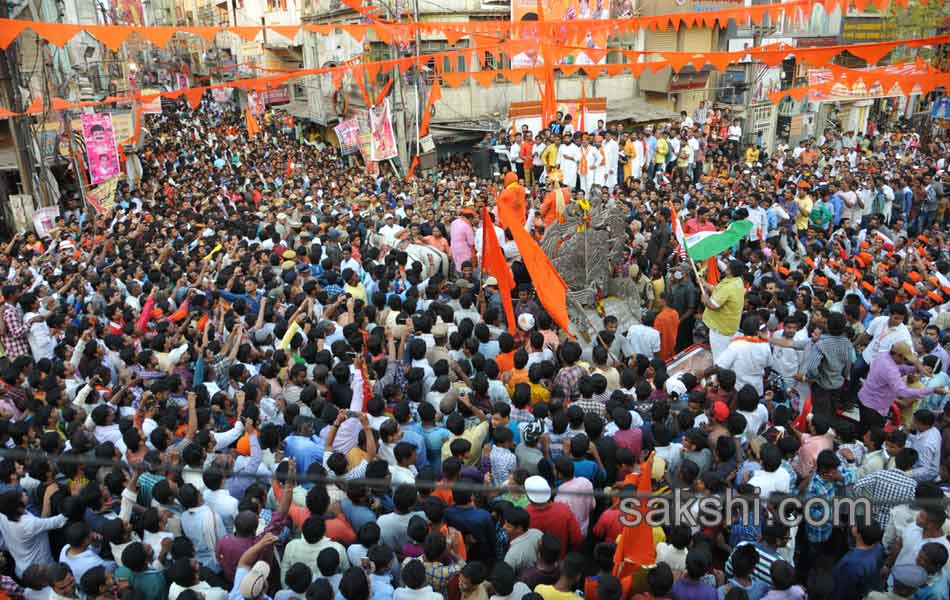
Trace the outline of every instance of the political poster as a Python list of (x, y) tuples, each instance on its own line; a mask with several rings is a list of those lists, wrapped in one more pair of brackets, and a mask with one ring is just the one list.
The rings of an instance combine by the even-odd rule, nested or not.
[[(542, 1), (543, 15), (538, 14), (539, 3), (535, 0), (511, 0), (511, 21), (520, 23), (540, 20), (541, 15), (546, 22), (556, 21), (567, 22), (581, 20), (609, 20), (611, 16), (611, 0), (572, 0)], [(606, 48), (610, 31), (609, 27), (565, 28), (558, 38), (554, 40), (556, 44), (581, 48)], [(543, 59), (533, 47), (512, 57), (511, 62), (512, 68), (529, 68), (543, 64)], [(564, 57), (561, 62), (569, 64), (594, 64), (594, 60), (582, 51), (578, 50)], [(531, 38), (530, 25), (525, 25), (519, 33), (521, 38)], [(595, 62), (606, 63), (606, 54)]]
[(100, 215), (109, 212), (114, 208), (117, 186), (122, 176), (117, 176), (88, 191), (86, 199)]
[(339, 141), (342, 155), (347, 155), (355, 153), (360, 150), (360, 130), (358, 121), (354, 118), (340, 122), (334, 129)]
[(141, 0), (116, 0), (114, 6), (116, 22), (126, 25), (140, 26), (145, 25), (144, 17), (143, 4)]
[(32, 217), (34, 229), (39, 238), (49, 237), (50, 233), (56, 226), (55, 221), (60, 215), (59, 207), (42, 207), (34, 211)]
[(233, 88), (212, 88), (212, 96), (215, 101), (219, 103), (228, 103), (231, 99)]
[(252, 114), (256, 117), (260, 116), (265, 112), (266, 108), (263, 94), (253, 91), (247, 91), (247, 102)]
[(120, 174), (120, 168), (112, 119), (112, 115), (105, 113), (86, 113), (81, 115), (82, 130), (85, 143), (91, 185), (98, 185)]
[(396, 157), (398, 155), (390, 108), (390, 102), (387, 97), (383, 103), (370, 109), (369, 114), (371, 133), (370, 160), (378, 162)]

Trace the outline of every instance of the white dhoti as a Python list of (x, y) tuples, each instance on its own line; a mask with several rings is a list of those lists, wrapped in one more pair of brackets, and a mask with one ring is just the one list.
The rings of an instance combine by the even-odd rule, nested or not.
[(722, 334), (710, 328), (709, 331), (709, 337), (710, 347), (712, 354), (713, 361), (715, 361), (721, 353), (725, 351), (729, 344), (736, 336), (736, 334), (728, 336)]
[(589, 170), (587, 173), (579, 176), (580, 180), (579, 184), (586, 197), (589, 193), (592, 185), (594, 181), (594, 176)]

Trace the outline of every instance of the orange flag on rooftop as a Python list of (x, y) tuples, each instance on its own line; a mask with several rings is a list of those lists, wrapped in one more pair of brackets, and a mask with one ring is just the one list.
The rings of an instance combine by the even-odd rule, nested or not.
[(248, 138), (252, 138), (262, 132), (256, 120), (248, 107), (245, 111), (246, 125)]
[(511, 233), (534, 285), (540, 303), (558, 326), (566, 332), (570, 332), (566, 298), (567, 285), (547, 256), (523, 226), (525, 218), (525, 189), (515, 181), (507, 184), (506, 188), (499, 198), (498, 204), (499, 218)]
[(516, 334), (516, 324), (512, 299), (512, 292), (515, 286), (514, 279), (496, 235), (487, 207), (482, 207), (482, 220), (483, 250), (481, 266), (482, 272), (491, 275), (497, 280), (509, 333)]

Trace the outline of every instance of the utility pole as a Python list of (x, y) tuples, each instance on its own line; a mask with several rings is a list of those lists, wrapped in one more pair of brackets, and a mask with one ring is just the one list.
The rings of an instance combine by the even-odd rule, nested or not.
[[(23, 194), (35, 195), (32, 175), (34, 162), (30, 150), (29, 136), (24, 132), (27, 125), (23, 120), (30, 117), (15, 117), (10, 119), (10, 124)], [(3, 53), (3, 57), (0, 61), (0, 83), (6, 103), (10, 111), (19, 112), (23, 110), (24, 106), (19, 89), (18, 83), (20, 79), (17, 52), (17, 42), (13, 41)], [(9, 18), (9, 6), (7, 2), (0, 2), (0, 18)]]
[[(406, 131), (404, 94), (401, 75), (398, 65), (394, 65), (391, 75), (394, 79), (392, 116), (395, 117), (397, 145), (400, 168), (400, 175), (405, 175), (409, 162), (409, 156), (408, 141)], [(394, 36), (391, 48), (394, 58), (399, 58), (400, 53), (397, 41)], [(398, 21), (399, 17), (396, 13), (393, 5), (386, 4), (392, 19)]]
[[(417, 26), (415, 32), (415, 50), (416, 62), (415, 93), (415, 108), (416, 142), (415, 153), (417, 157), (421, 154), (420, 130), (421, 124), (421, 112), (424, 108), (421, 102), (421, 91), (422, 83), (419, 74), (421, 71), (419, 67), (420, 63), (421, 47), (421, 33)], [(413, 0), (413, 5), (414, 19), (417, 24), (420, 22), (419, 0)], [(438, 69), (432, 76), (439, 77)]]

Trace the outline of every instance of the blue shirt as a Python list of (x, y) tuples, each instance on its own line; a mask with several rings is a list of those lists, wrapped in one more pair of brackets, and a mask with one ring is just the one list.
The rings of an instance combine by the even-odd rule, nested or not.
[(295, 460), (298, 472), (306, 472), (309, 466), (314, 463), (322, 464), (325, 444), (321, 438), (317, 435), (313, 435), (309, 438), (298, 435), (291, 435), (284, 440), (284, 450), (286, 455)]
[(228, 301), (233, 303), (239, 300), (244, 300), (248, 307), (248, 314), (256, 318), (257, 313), (259, 312), (260, 302), (263, 296), (261, 292), (257, 292), (255, 296), (246, 293), (238, 294), (226, 291), (218, 290), (218, 295)]
[(833, 225), (838, 226), (841, 219), (844, 202), (839, 191), (831, 196), (830, 202), (833, 212)]
[(347, 520), (350, 524), (354, 531), (359, 531), (363, 525), (371, 522), (375, 522), (376, 516), (374, 512), (368, 507), (360, 505), (354, 505), (349, 498), (344, 498), (340, 503), (341, 508)]
[(588, 459), (574, 459), (575, 477), (583, 477), (587, 479), (596, 487), (601, 486), (606, 478), (606, 472), (595, 462)]
[(884, 564), (884, 552), (881, 544), (877, 544), (867, 549), (853, 549), (846, 553), (834, 567), (833, 572), (833, 579), (835, 583), (835, 597), (844, 600), (859, 600), (873, 589), (879, 589), (881, 582), (880, 572)]
[(418, 432), (410, 428), (403, 428), (403, 441), (413, 444), (417, 452), (416, 468), (420, 471), (429, 465), (427, 446), (425, 438)]
[(495, 526), (490, 513), (483, 509), (467, 506), (451, 506), (446, 509), (444, 519), (446, 524), (457, 529), (464, 535), (470, 535), (475, 538), (475, 544), (468, 549), (468, 560), (478, 560), (490, 563), (496, 561), (495, 550)]

